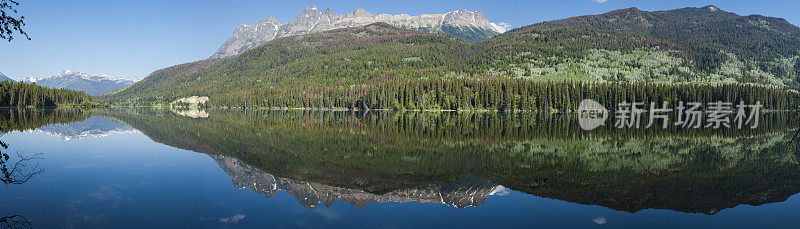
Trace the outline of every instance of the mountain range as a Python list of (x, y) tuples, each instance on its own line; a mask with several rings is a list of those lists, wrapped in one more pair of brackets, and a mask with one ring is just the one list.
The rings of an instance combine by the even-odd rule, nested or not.
[(40, 86), (59, 89), (63, 88), (86, 92), (88, 95), (98, 95), (128, 86), (136, 82), (136, 80), (124, 78), (115, 78), (105, 75), (92, 75), (81, 72), (76, 72), (68, 70), (65, 70), (60, 73), (52, 75), (47, 77), (37, 78), (30, 77), (21, 79), (20, 81), (34, 83)]
[[(500, 78), (536, 81), (633, 82), (681, 84), (690, 83), (713, 85), (732, 83), (762, 85), (793, 91), (800, 89), (800, 29), (782, 19), (757, 15), (743, 16), (721, 10), (713, 5), (699, 8), (692, 7), (666, 11), (643, 11), (635, 8), (621, 9), (598, 15), (581, 16), (535, 24), (511, 30), (480, 42), (471, 43), (448, 34), (430, 33), (402, 28), (386, 23), (376, 23), (361, 27), (351, 27), (308, 34), (277, 38), (230, 58), (204, 60), (175, 66), (156, 71), (143, 80), (102, 100), (109, 102), (142, 101), (169, 101), (190, 96), (210, 96), (212, 104), (222, 105), (226, 103), (247, 104), (239, 101), (246, 97), (272, 101), (282, 99), (293, 101), (321, 93), (306, 94), (313, 90), (328, 91), (325, 95), (337, 94), (352, 95), (378, 84), (433, 78), (451, 79), (455, 77), (462, 79)], [(292, 35), (285, 29), (278, 29), (278, 34)]]
[(7, 77), (7, 76), (0, 72), (0, 82), (5, 81), (13, 81), (11, 82), (15, 81), (11, 79)]
[(339, 15), (329, 8), (324, 12), (320, 12), (316, 5), (305, 9), (294, 19), (283, 25), (271, 16), (264, 20), (260, 20), (251, 25), (240, 25), (236, 27), (231, 38), (227, 40), (211, 58), (221, 58), (234, 56), (274, 39), (284, 37), (296, 35), (302, 35), (342, 28), (359, 27), (379, 22), (384, 22), (394, 26), (428, 32), (450, 34), (464, 39), (471, 42), (475, 42), (487, 39), (501, 33), (501, 29), (487, 19), (483, 13), (477, 11), (473, 12), (464, 9), (442, 14), (427, 14), (412, 16), (406, 14), (396, 15), (383, 14), (375, 15), (361, 8), (357, 8), (354, 12), (343, 15)]

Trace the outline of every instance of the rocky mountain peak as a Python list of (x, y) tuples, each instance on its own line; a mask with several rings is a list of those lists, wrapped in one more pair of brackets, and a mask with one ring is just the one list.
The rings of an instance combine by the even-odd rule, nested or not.
[(332, 8), (328, 7), (325, 11), (324, 14), (327, 15), (331, 15), (338, 16), (338, 14), (336, 14), (336, 13)]
[(313, 5), (311, 7), (307, 7), (306, 6), (305, 11), (315, 11), (319, 12), (317, 5)]
[[(256, 21), (252, 26), (254, 28), (250, 29), (255, 31), (252, 32), (255, 32), (261, 30), (272, 30), (277, 31), (281, 24), (274, 17), (270, 17), (269, 19)], [(244, 29), (248, 29), (246, 28), (251, 26), (245, 26)]]
[(307, 7), (304, 11), (293, 20), (283, 25), (278, 31), (276, 37), (282, 37), (296, 35), (301, 35), (311, 33), (318, 24), (328, 23), (335, 19), (338, 16), (334, 14), (329, 14), (333, 11), (329, 11), (328, 13), (324, 14), (319, 11), (316, 5), (311, 7)]
[(320, 15), (323, 13), (321, 13), (316, 5), (315, 5), (311, 7), (306, 7), (304, 11), (303, 10), (299, 16), (298, 14), (298, 18), (305, 17), (311, 17)]
[(465, 9), (461, 9), (456, 11), (445, 14), (443, 22), (444, 24), (459, 27), (466, 27), (479, 28), (487, 30), (496, 30), (496, 29), (487, 18), (484, 14), (478, 11), (471, 12)]
[(486, 17), (483, 13), (477, 11), (473, 12), (463, 9), (443, 14), (430, 14), (415, 16), (403, 15), (391, 15), (385, 14), (375, 15), (362, 8), (357, 8), (351, 13), (341, 16), (336, 13), (331, 8), (327, 8), (324, 13), (320, 12), (318, 7), (314, 5), (306, 8), (294, 19), (282, 25), (272, 17), (259, 21), (251, 25), (240, 25), (234, 31), (233, 36), (227, 40), (211, 58), (221, 58), (234, 56), (276, 38), (320, 32), (334, 29), (352, 27), (359, 27), (375, 23), (382, 22), (398, 27), (436, 33), (447, 33), (473, 42), (485, 39), (501, 33)]
[[(450, 13), (459, 14), (463, 14), (474, 13), (472, 12), (471, 12), (465, 9), (461, 9), (457, 10)], [(480, 13), (479, 11), (475, 11), (475, 13)]]
[(265, 21), (273, 24), (278, 24), (279, 26), (280, 22), (273, 16), (268, 16), (267, 20)]
[(360, 17), (369, 17), (374, 15), (372, 14), (366, 10), (362, 8), (358, 8), (354, 10), (353, 15), (353, 16)]
[(707, 10), (714, 12), (719, 11), (721, 10), (717, 7), (713, 5), (708, 5), (704, 7), (701, 8)]

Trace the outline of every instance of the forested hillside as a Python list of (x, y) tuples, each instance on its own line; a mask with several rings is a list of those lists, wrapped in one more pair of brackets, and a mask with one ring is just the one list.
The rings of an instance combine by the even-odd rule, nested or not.
[[(208, 60), (180, 65), (157, 71), (145, 79), (123, 90), (99, 97), (104, 101), (115, 103), (163, 103), (190, 96), (209, 96), (214, 106), (315, 107), (406, 109), (515, 109), (558, 110), (573, 109), (578, 96), (601, 97), (610, 102), (632, 98), (656, 101), (672, 101), (693, 96), (696, 90), (707, 90), (702, 99), (725, 99), (755, 98), (764, 101), (775, 101), (769, 109), (794, 109), (798, 100), (796, 91), (800, 86), (800, 29), (782, 19), (759, 16), (740, 16), (710, 6), (702, 8), (688, 8), (669, 11), (645, 12), (634, 8), (537, 24), (513, 30), (475, 45), (450, 35), (434, 34), (398, 28), (382, 23), (277, 39), (233, 58)], [(732, 98), (728, 90), (739, 96)]]
[(489, 64), (491, 70), (505, 76), (545, 80), (580, 78), (596, 81), (706, 82), (710, 83), (729, 82), (757, 83), (797, 89), (800, 85), (800, 29), (782, 19), (756, 15), (742, 16), (720, 10), (712, 5), (701, 8), (687, 8), (668, 11), (647, 12), (632, 8), (613, 11), (606, 14), (575, 17), (562, 20), (541, 23), (513, 30), (481, 44), (477, 64)]
[(223, 94), (242, 95), (249, 91), (274, 88), (359, 87), (397, 79), (413, 79), (451, 74), (469, 65), (463, 61), (471, 58), (470, 42), (448, 35), (426, 33), (413, 30), (397, 28), (384, 23), (377, 23), (363, 27), (340, 29), (314, 34), (288, 37), (276, 39), (233, 58), (207, 60), (175, 66), (157, 71), (141, 81), (123, 90), (103, 97), (113, 101), (136, 100), (142, 101), (164, 100), (169, 101), (190, 95), (219, 95)]

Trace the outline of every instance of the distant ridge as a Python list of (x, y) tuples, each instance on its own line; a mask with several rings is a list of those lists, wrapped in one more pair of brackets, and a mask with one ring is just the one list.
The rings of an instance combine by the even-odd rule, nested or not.
[(132, 84), (136, 82), (136, 80), (124, 78), (114, 78), (107, 75), (102, 75), (98, 74), (92, 75), (81, 72), (76, 72), (69, 70), (65, 70), (60, 73), (46, 77), (38, 78), (29, 77), (20, 80), (26, 82), (35, 83), (40, 86), (55, 88), (63, 88), (81, 91), (85, 92), (90, 95), (97, 95), (109, 92)]
[(15, 80), (11, 79), (5, 75), (1, 72), (0, 73), (0, 82), (4, 81), (8, 81), (15, 82), (13, 81)]
[(272, 15), (265, 20), (260, 20), (251, 25), (240, 25), (236, 27), (231, 38), (223, 44), (211, 58), (221, 58), (234, 56), (276, 38), (298, 35), (302, 35), (342, 28), (359, 27), (378, 22), (384, 22), (398, 27), (434, 33), (444, 33), (459, 37), (471, 42), (475, 42), (487, 39), (504, 32), (488, 20), (484, 14), (478, 11), (472, 12), (464, 9), (442, 14), (427, 14), (412, 16), (406, 14), (396, 15), (383, 14), (375, 15), (361, 8), (357, 8), (354, 12), (343, 15), (339, 15), (329, 8), (324, 12), (320, 12), (316, 5), (305, 9), (294, 19), (285, 24), (278, 22)]

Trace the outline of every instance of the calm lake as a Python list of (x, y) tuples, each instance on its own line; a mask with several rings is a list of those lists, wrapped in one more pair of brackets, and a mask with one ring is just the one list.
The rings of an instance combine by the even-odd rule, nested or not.
[(167, 228), (282, 228), (355, 227), (378, 228), (439, 227), (490, 228), (515, 227), (602, 228), (672, 228), (676, 227), (727, 228), (796, 227), (800, 221), (800, 146), (797, 114), (763, 113), (759, 128), (738, 130), (686, 129), (618, 129), (607, 125), (591, 131), (582, 131), (574, 115), (549, 113), (337, 111), (265, 110), (227, 110), (187, 111), (143, 109), (80, 110), (0, 109), (0, 136), (3, 167), (0, 208), (1, 226), (44, 228)]

